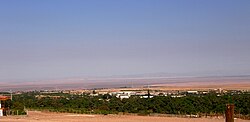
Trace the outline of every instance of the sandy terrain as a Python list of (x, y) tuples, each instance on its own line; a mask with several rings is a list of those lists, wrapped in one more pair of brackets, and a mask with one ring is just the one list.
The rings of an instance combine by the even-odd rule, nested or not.
[[(163, 84), (151, 85), (149, 89), (154, 90), (161, 90), (165, 91), (172, 90), (181, 90), (179, 91), (186, 90), (207, 90), (216, 89), (220, 89), (220, 88), (224, 90), (246, 90), (250, 91), (250, 80), (249, 83), (239, 83), (241, 84), (231, 83), (225, 84), (212, 82), (211, 84), (207, 84), (201, 85), (200, 84), (195, 82), (182, 84), (175, 84), (169, 85)], [(95, 91), (102, 92), (118, 91), (129, 90), (146, 90), (149, 88), (136, 87), (138, 88), (113, 88), (97, 90)]]
[[(152, 121), (161, 122), (223, 122), (226, 121), (222, 118), (185, 118), (165, 117), (156, 117), (142, 116), (122, 115), (92, 115), (80, 114), (60, 113), (43, 112), (35, 111), (29, 111), (29, 115), (27, 116), (15, 116), (1, 117), (0, 120), (2, 122), (154, 122)], [(236, 119), (235, 122), (250, 122), (250, 120), (242, 120)]]
[(250, 90), (250, 75), (245, 76), (232, 76), (224, 77), (220, 76), (202, 77), (149, 77), (141, 76), (143, 77), (129, 77), (113, 78), (115, 77), (107, 78), (89, 78), (57, 80), (51, 81), (27, 82), (29, 81), (23, 82), (10, 82), (6, 81), (0, 83), (0, 91), (9, 91), (10, 89), (13, 91), (21, 91), (44, 90), (53, 90), (57, 89), (62, 90), (79, 90), (83, 89), (102, 88), (125, 88), (123, 87), (130, 88), (142, 88), (149, 85), (154, 88), (166, 90), (172, 90), (195, 89), (216, 89), (220, 88), (225, 89)]

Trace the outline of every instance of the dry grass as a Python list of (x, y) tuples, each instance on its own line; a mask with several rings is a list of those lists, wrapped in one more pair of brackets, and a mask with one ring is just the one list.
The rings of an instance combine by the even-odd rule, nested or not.
[[(2, 122), (155, 122), (204, 122), (222, 122), (226, 121), (222, 118), (184, 118), (166, 117), (162, 117), (142, 116), (122, 115), (92, 115), (80, 114), (60, 113), (45, 112), (35, 111), (29, 111), (29, 115), (27, 116), (15, 116), (1, 117), (0, 120)], [(250, 122), (249, 120), (244, 120), (236, 119), (235, 122)]]

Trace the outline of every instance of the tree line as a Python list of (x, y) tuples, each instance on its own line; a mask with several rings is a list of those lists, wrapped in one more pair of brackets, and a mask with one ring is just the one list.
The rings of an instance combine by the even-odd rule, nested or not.
[(86, 94), (80, 95), (74, 95), (59, 93), (61, 94), (52, 94), (54, 95), (61, 96), (57, 98), (53, 97), (45, 97), (39, 98), (35, 96), (41, 94), (38, 92), (30, 92), (12, 96), (14, 100), (6, 104), (11, 108), (15, 110), (24, 111), (24, 108), (40, 110), (47, 110), (61, 112), (85, 113), (102, 114), (116, 114), (120, 112), (127, 113), (134, 113), (143, 114), (143, 115), (152, 113), (169, 114), (184, 114), (182, 115), (191, 114), (196, 114), (211, 115), (216, 114), (221, 115), (225, 113), (226, 104), (230, 102), (235, 103), (235, 113), (247, 116), (249, 116), (250, 112), (250, 94), (243, 94), (227, 95), (217, 96), (217, 94), (197, 95), (190, 95), (183, 97), (175, 98), (168, 96), (156, 96), (152, 98), (148, 99), (141, 98), (138, 96), (132, 96), (127, 99), (120, 99), (113, 96), (108, 95), (90, 96)]

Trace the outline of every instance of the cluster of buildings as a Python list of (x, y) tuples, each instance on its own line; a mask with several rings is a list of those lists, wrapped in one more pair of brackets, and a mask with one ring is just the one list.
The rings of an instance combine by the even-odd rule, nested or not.
[[(161, 90), (150, 88), (141, 88), (135, 89), (99, 89), (85, 90), (87, 89), (81, 90), (57, 90), (51, 91), (47, 90), (43, 91), (38, 91), (39, 93), (39, 95), (34, 96), (39, 99), (46, 97), (55, 98), (55, 99), (63, 97), (63, 96), (60, 95), (61, 93), (64, 94), (77, 95), (83, 95), (83, 94), (92, 96), (107, 95), (114, 96), (120, 99), (126, 99), (131, 97), (132, 96), (138, 96), (141, 98), (152, 98), (156, 96), (169, 96), (174, 98), (183, 97), (190, 95), (205, 95), (210, 93), (214, 93), (218, 96), (229, 93), (232, 94), (239, 94), (247, 92), (249, 93), (249, 91), (247, 90), (227, 90), (220, 88), (216, 89), (198, 90)], [(14, 94), (21, 94), (18, 92)], [(56, 93), (60, 93), (60, 94), (58, 94)], [(55, 95), (50, 95), (53, 94)], [(1, 109), (1, 105), (0, 107)], [(0, 114), (1, 116), (1, 112)]]
[[(225, 90), (221, 88), (217, 89), (201, 90), (155, 90), (151, 89), (133, 90), (97, 90), (94, 92), (92, 92), (88, 91), (87, 93), (91, 96), (95, 96), (108, 94), (112, 96), (114, 96), (118, 98), (123, 99), (129, 98), (132, 96), (138, 96), (142, 98), (151, 98), (155, 96), (169, 96), (174, 98), (179, 97), (184, 97), (188, 95), (205, 95), (210, 93), (214, 93), (218, 95), (216, 96), (220, 96), (227, 93), (236, 94), (240, 94), (248, 91), (236, 90)], [(86, 94), (86, 92), (81, 92), (84, 93)], [(80, 92), (79, 94), (81, 94)]]
[[(205, 95), (211, 93), (216, 93), (218, 97), (219, 96), (220, 96), (227, 93), (236, 94), (240, 94), (248, 91), (236, 90), (227, 90), (220, 88), (216, 89), (200, 90), (160, 90), (148, 88), (138, 89), (140, 88), (136, 89), (104, 89), (86, 90), (72, 90), (54, 91), (45, 91), (39, 92), (43, 94), (60, 93), (76, 95), (80, 95), (85, 94), (92, 96), (107, 95), (114, 96), (118, 98), (123, 99), (129, 98), (132, 96), (138, 96), (141, 98), (152, 98), (155, 96), (169, 96), (175, 98), (188, 96), (186, 95)], [(37, 95), (36, 98), (48, 97), (48, 95)], [(59, 96), (52, 96), (55, 97), (61, 97)]]
[(107, 93), (112, 96), (116, 96), (118, 98), (123, 99), (128, 98), (132, 96), (140, 96), (142, 98), (151, 98), (154, 96), (152, 95), (151, 95), (149, 91), (120, 91), (116, 92), (113, 92)]

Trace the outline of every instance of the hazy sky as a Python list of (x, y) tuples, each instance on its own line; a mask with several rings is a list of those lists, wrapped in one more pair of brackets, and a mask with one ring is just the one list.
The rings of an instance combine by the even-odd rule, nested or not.
[(163, 72), (167, 73), (207, 75), (215, 75), (250, 74), (250, 0), (151, 0), (55, 0), (0, 0), (0, 81), (34, 80), (80, 76), (126, 75), (131, 74), (154, 73)]

